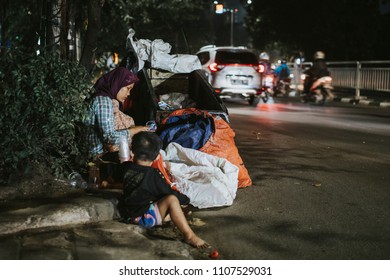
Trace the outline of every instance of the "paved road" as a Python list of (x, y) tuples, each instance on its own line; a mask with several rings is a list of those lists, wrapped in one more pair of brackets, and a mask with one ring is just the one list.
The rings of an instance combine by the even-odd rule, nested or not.
[(234, 206), (196, 213), (206, 224), (200, 231), (201, 235), (219, 248), (222, 255), (227, 259), (390, 259), (390, 174), (390, 109), (346, 106), (338, 104), (323, 107), (303, 104), (291, 104), (287, 101), (276, 99), (274, 104), (259, 104), (257, 108), (248, 107), (245, 103), (228, 103), (232, 126), (236, 132), (236, 143), (253, 180), (253, 186), (239, 190)]

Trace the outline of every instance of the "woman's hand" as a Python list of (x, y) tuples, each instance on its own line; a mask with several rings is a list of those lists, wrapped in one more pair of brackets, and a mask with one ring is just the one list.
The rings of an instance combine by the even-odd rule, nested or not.
[(132, 136), (139, 132), (144, 131), (148, 131), (148, 127), (146, 126), (134, 126), (129, 128), (130, 133), (130, 137), (134, 137)]

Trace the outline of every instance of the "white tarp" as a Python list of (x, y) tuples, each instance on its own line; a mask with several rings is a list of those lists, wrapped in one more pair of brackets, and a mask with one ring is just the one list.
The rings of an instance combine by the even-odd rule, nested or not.
[(149, 61), (151, 63), (151, 67), (157, 69), (166, 70), (175, 73), (189, 73), (195, 70), (201, 69), (201, 65), (197, 55), (177, 54), (173, 55), (169, 54), (171, 50), (171, 45), (168, 43), (160, 39), (156, 39), (152, 41), (148, 39), (140, 39), (134, 42), (133, 36), (135, 35), (135, 31), (133, 29), (129, 29), (129, 34), (127, 38), (127, 43), (132, 45), (132, 47), (135, 51), (138, 58), (138, 63), (139, 67), (138, 71), (144, 67), (145, 61)]
[(173, 177), (173, 181), (179, 191), (188, 196), (192, 205), (199, 208), (204, 208), (226, 206), (231, 206), (236, 196), (238, 181), (238, 167), (234, 165), (225, 159), (201, 152), (197, 150), (183, 147), (176, 143), (172, 142), (161, 153), (167, 168), (171, 173)]

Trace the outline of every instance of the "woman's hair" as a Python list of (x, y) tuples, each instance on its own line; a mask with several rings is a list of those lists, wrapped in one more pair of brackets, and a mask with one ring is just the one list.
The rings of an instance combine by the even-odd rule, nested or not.
[(158, 135), (153, 132), (142, 131), (135, 134), (132, 139), (131, 149), (134, 155), (134, 160), (139, 160), (154, 161), (157, 157), (162, 147), (162, 142)]

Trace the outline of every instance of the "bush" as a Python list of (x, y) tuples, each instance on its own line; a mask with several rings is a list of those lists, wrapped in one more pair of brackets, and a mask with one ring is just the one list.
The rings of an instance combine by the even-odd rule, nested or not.
[(60, 59), (57, 53), (49, 53), (42, 55), (27, 54), (20, 50), (11, 50), (0, 56), (0, 78), (1, 82), (0, 87), (0, 136), (0, 183), (6, 183), (10, 175), (15, 173), (26, 174), (34, 164), (44, 164), (55, 176), (60, 176), (72, 169), (79, 167), (87, 161), (85, 149), (80, 135), (81, 127), (87, 112), (87, 107), (83, 100), (91, 87), (90, 81), (85, 70), (74, 63), (66, 61)]

